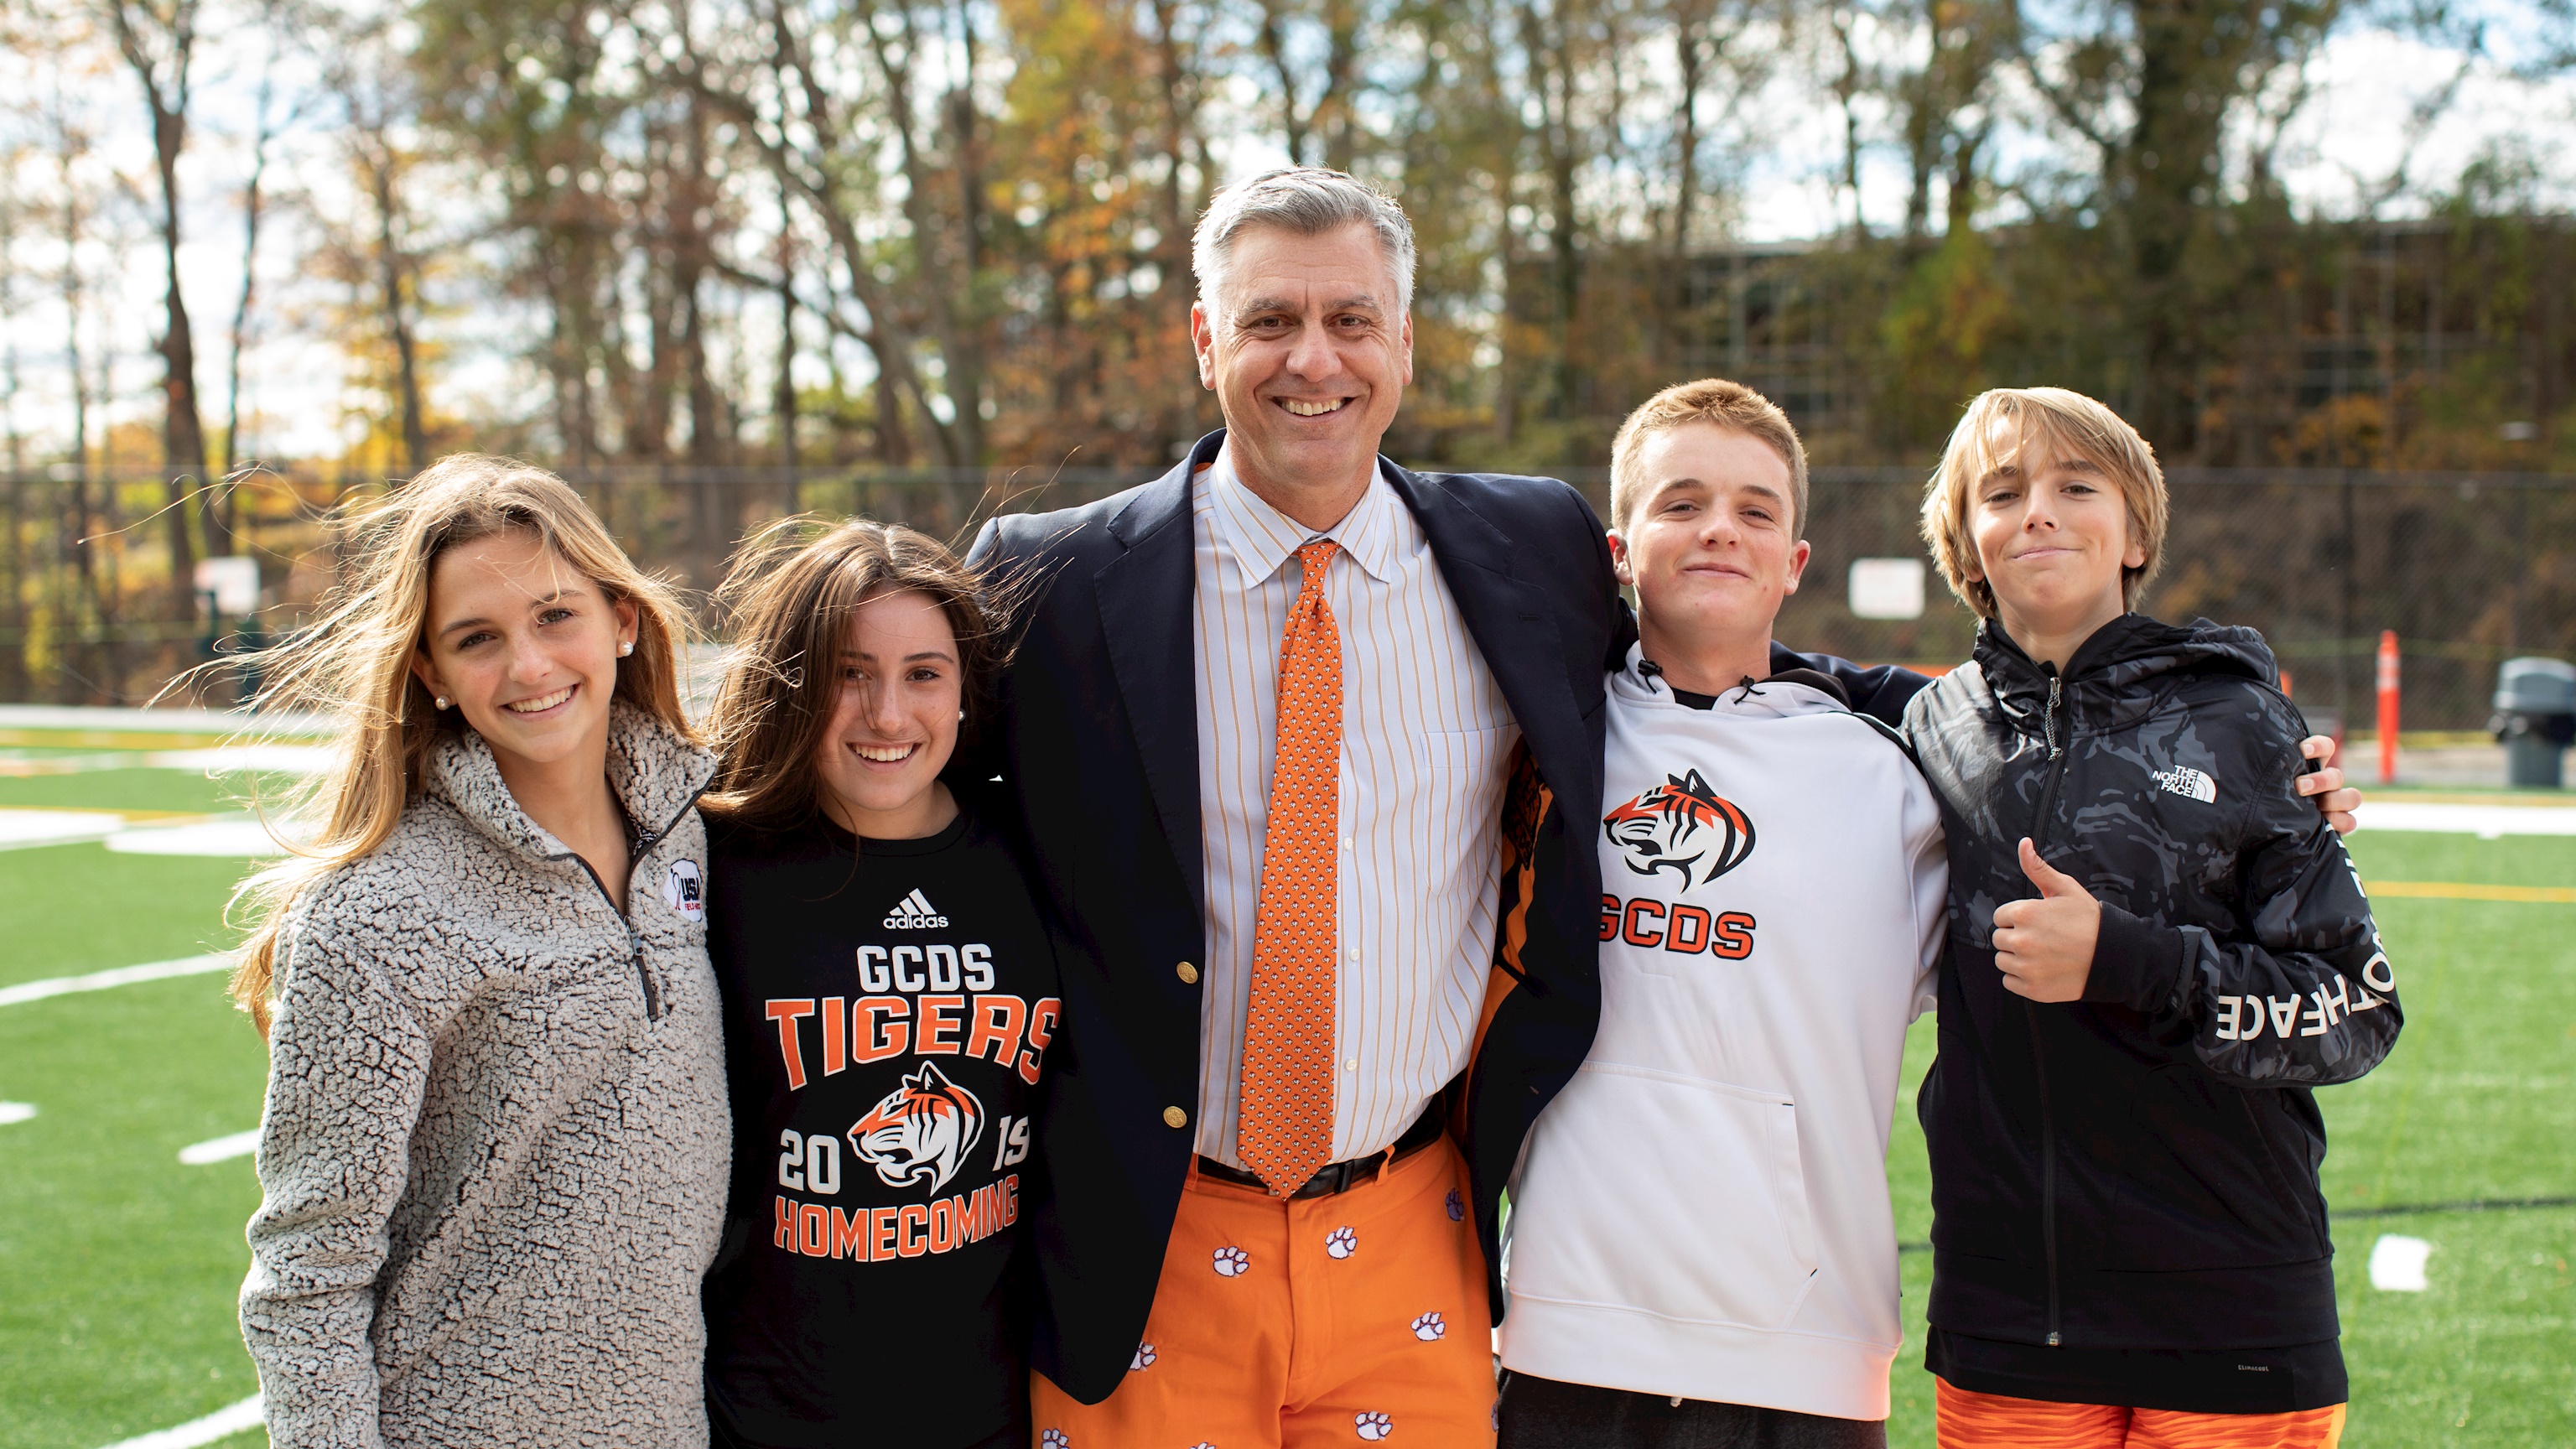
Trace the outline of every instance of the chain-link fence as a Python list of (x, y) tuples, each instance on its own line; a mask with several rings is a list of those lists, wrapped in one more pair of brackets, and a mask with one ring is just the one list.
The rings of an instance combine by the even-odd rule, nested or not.
[[(2293, 675), (2295, 696), (2309, 708), (2338, 708), (2356, 729), (2372, 721), (2371, 654), (2383, 629), (2402, 638), (2407, 729), (2470, 730), (2485, 724), (2497, 663), (2520, 653), (2576, 658), (2576, 478), (2509, 474), (2409, 474), (2303, 470), (2176, 470), (2165, 565), (2146, 607), (2163, 618), (2203, 617), (2260, 628)], [(87, 478), (59, 471), (0, 477), (0, 571), (0, 700), (126, 704), (150, 697), (183, 668), (296, 624), (332, 576), (327, 510), (382, 481), (308, 471), (254, 475), (229, 493), (227, 526), (238, 550), (259, 560), (259, 607), (243, 615), (217, 614), (213, 596), (172, 586), (164, 485), (157, 475)], [(895, 519), (962, 543), (982, 516), (1086, 502), (1142, 480), (1126, 470), (695, 469), (647, 466), (567, 473), (638, 559), (699, 589), (712, 588), (744, 529), (789, 511)], [(1862, 660), (1937, 664), (1965, 658), (1974, 622), (1931, 575), (1919, 618), (1863, 618), (1854, 613), (1847, 583), (1854, 560), (1922, 558), (1917, 522), (1922, 474), (1899, 468), (1817, 470), (1806, 532), (1815, 549), (1804, 587), (1783, 612), (1778, 635), (1794, 645)], [(1589, 469), (1573, 478), (1606, 514), (1607, 473)], [(236, 679), (216, 686), (218, 700), (242, 687)]]

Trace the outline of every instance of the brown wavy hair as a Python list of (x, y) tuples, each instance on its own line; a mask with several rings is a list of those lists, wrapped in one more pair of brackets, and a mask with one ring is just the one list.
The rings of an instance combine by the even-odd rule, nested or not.
[(257, 711), (315, 711), (337, 719), (336, 762), (290, 799), (287, 818), (303, 822), (280, 836), (305, 838), (289, 859), (251, 875), (232, 899), (255, 921), (231, 979), (231, 993), (264, 1036), (270, 1027), (277, 951), (287, 909), (311, 885), (381, 846), (422, 791), (431, 751), (442, 736), (464, 732), (463, 711), (441, 712), (408, 665), (423, 643), (433, 565), (445, 550), (502, 533), (527, 530), (613, 600), (635, 604), (639, 628), (633, 653), (618, 660), (614, 694), (688, 739), (698, 738), (679, 701), (677, 654), (690, 618), (670, 585), (639, 570), (576, 491), (551, 472), (508, 458), (458, 453), (379, 497), (354, 503), (334, 520), (347, 562), (312, 624), (251, 657), (266, 682), (253, 703)]
[(739, 551), (718, 594), (735, 637), (708, 726), (720, 761), (714, 788), (700, 803), (709, 812), (765, 830), (790, 829), (821, 814), (821, 786), (813, 763), (834, 712), (839, 684), (832, 664), (844, 646), (850, 619), (861, 605), (888, 594), (919, 591), (940, 606), (957, 641), (962, 679), (960, 753), (991, 707), (991, 686), (1005, 659), (1009, 591), (969, 569), (949, 547), (911, 528), (856, 518), (828, 528), (813, 518), (790, 518), (767, 527)]

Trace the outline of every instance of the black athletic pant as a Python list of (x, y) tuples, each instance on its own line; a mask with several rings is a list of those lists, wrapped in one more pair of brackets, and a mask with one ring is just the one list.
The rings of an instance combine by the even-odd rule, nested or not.
[(1685, 1400), (1676, 1405), (1670, 1397), (1560, 1382), (1514, 1372), (1506, 1374), (1498, 1412), (1499, 1449), (1886, 1449), (1885, 1421), (1839, 1419), (1735, 1404)]

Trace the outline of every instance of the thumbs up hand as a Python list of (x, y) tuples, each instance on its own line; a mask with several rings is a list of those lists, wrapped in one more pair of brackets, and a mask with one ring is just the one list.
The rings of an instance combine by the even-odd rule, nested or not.
[(2054, 1003), (2079, 1000), (2089, 977), (2100, 928), (2101, 906), (2080, 882), (2044, 862), (2029, 837), (2019, 843), (2020, 864), (2041, 897), (2010, 902), (1996, 908), (1992, 940), (2006, 989), (2035, 1001)]

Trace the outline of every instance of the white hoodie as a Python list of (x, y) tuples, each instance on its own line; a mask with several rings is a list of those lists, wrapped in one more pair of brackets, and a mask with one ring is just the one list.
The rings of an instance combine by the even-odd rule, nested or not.
[(1537, 1121), (1511, 1192), (1501, 1353), (1506, 1368), (1558, 1381), (1863, 1420), (1887, 1417), (1889, 1369), (1900, 1340), (1898, 1263), (1884, 1162), (1907, 1025), (1933, 1003), (1933, 974), (1943, 936), (1946, 866), (1936, 801), (1901, 746), (1818, 688), (1778, 681), (1727, 691), (1705, 712), (1677, 702), (1662, 682), (1639, 676), (1635, 649), (1611, 682), (1603, 836), (1602, 1017), (1588, 1060)]

